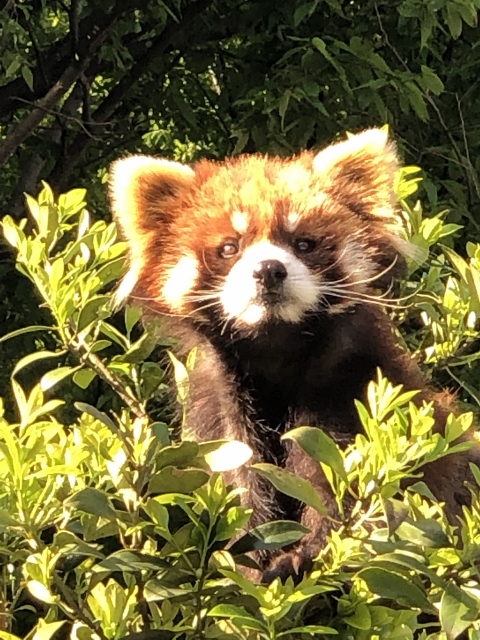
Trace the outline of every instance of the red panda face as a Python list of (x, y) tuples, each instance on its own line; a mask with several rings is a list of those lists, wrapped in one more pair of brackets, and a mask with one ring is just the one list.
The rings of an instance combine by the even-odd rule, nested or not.
[(144, 156), (135, 156), (120, 160), (113, 165), (110, 190), (113, 211), (130, 246), (130, 270), (119, 290), (119, 298), (132, 294), (156, 312), (193, 317), (199, 321), (216, 321), (220, 327), (229, 323), (238, 328), (256, 328), (271, 322), (299, 323), (310, 314), (341, 314), (358, 304), (378, 302), (378, 290), (388, 287), (402, 244), (394, 213), (393, 184), (397, 161), (394, 149), (383, 130), (372, 129), (327, 148), (316, 155), (307, 151), (291, 159), (243, 156), (220, 163), (202, 161), (192, 167)]

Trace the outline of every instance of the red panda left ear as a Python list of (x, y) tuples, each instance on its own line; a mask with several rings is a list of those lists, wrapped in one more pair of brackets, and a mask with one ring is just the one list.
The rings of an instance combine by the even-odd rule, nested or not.
[(175, 162), (147, 156), (131, 156), (117, 161), (110, 168), (109, 195), (112, 212), (129, 247), (129, 271), (117, 291), (117, 300), (120, 301), (130, 294), (137, 283), (144, 275), (148, 280), (148, 257), (154, 250), (157, 255), (161, 248), (161, 239), (166, 237), (166, 228), (174, 217), (181, 205), (182, 198), (191, 191), (195, 176), (194, 171), (188, 166)]
[(393, 218), (395, 203), (394, 182), (399, 163), (394, 144), (388, 140), (388, 132), (384, 129), (368, 129), (341, 142), (332, 145), (319, 152), (313, 159), (313, 170), (321, 182), (321, 188), (333, 198), (343, 203), (355, 212), (366, 217)]

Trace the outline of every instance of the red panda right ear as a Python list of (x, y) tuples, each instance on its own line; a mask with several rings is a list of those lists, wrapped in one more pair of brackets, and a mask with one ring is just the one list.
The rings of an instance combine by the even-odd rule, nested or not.
[(117, 300), (121, 301), (130, 293), (139, 279), (145, 266), (153, 241), (163, 237), (162, 228), (169, 224), (175, 213), (182, 195), (189, 192), (194, 182), (195, 174), (191, 168), (183, 164), (163, 159), (139, 155), (120, 159), (111, 165), (109, 185), (109, 198), (113, 214), (129, 247), (130, 270), (117, 291)]

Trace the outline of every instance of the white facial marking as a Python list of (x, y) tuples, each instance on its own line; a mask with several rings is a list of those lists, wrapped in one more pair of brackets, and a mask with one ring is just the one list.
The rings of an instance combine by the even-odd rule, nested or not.
[[(320, 284), (318, 280), (301, 261), (288, 250), (266, 241), (262, 241), (247, 248), (241, 257), (234, 265), (225, 279), (220, 298), (225, 314), (229, 317), (250, 326), (257, 324), (264, 319), (267, 315), (284, 321), (293, 323), (301, 321), (306, 311), (315, 308), (320, 292)], [(268, 305), (258, 298), (257, 281), (253, 275), (259, 263), (266, 260), (277, 260), (285, 266), (287, 272), (287, 276), (283, 283), (283, 299), (273, 305)]]
[[(350, 276), (349, 280), (352, 282), (352, 289), (362, 291), (366, 291), (371, 281), (375, 274), (375, 266), (366, 254), (365, 249), (351, 238), (347, 238), (344, 242), (340, 250), (340, 260), (344, 272)], [(357, 281), (357, 286), (354, 285)]]
[(239, 211), (234, 211), (231, 216), (232, 225), (235, 231), (240, 234), (244, 234), (248, 227), (248, 219), (247, 215), (243, 212)]
[(332, 294), (336, 302), (326, 309), (329, 315), (338, 315), (356, 306), (359, 302), (358, 294), (367, 294), (373, 285), (374, 288), (376, 271), (375, 266), (361, 243), (356, 241), (355, 237), (349, 237), (341, 244), (338, 260), (341, 270), (345, 275), (341, 277), (340, 282), (325, 282), (322, 288), (322, 293), (327, 296)]
[(295, 230), (297, 226), (300, 219), (300, 214), (296, 212), (290, 212), (287, 216), (285, 227), (288, 232), (293, 233)]
[(178, 310), (182, 307), (183, 299), (195, 286), (199, 273), (199, 266), (196, 257), (190, 254), (182, 257), (179, 261), (170, 271), (162, 290), (162, 295), (166, 302), (173, 308)]

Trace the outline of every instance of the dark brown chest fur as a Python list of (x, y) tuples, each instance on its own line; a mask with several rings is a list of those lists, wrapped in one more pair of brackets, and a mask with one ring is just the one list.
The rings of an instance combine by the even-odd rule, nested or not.
[[(231, 438), (246, 442), (253, 449), (253, 462), (270, 462), (286, 468), (312, 481), (325, 503), (335, 509), (328, 484), (315, 463), (288, 441), (281, 441), (281, 435), (293, 427), (310, 425), (321, 428), (342, 446), (346, 446), (361, 428), (354, 402), (356, 398), (364, 401), (367, 386), (379, 367), (392, 383), (404, 385), (405, 389), (421, 389), (419, 400), (433, 400), (436, 406), (437, 428), (441, 431), (450, 408), (444, 397), (427, 388), (414, 361), (397, 346), (389, 319), (382, 310), (359, 306), (351, 313), (332, 318), (313, 316), (300, 325), (272, 324), (264, 331), (252, 336), (211, 333), (208, 327), (198, 328), (189, 320), (174, 323), (168, 331), (177, 336), (184, 356), (193, 347), (199, 347), (197, 363), (191, 377), (191, 400), (188, 415), (188, 425), (198, 440)], [(244, 467), (231, 478), (247, 488), (245, 503), (254, 508), (252, 526), (274, 519), (308, 520), (301, 505), (274, 490), (272, 486)], [(440, 465), (427, 469), (425, 479), (436, 496), (447, 503), (447, 512), (453, 520), (469, 497), (463, 485), (467, 475), (470, 456), (460, 454), (444, 459)], [(308, 559), (324, 545), (330, 526), (325, 522), (313, 522), (313, 532), (303, 548)], [(269, 577), (291, 573), (291, 567), (276, 569), (278, 560), (265, 555), (260, 559)]]

